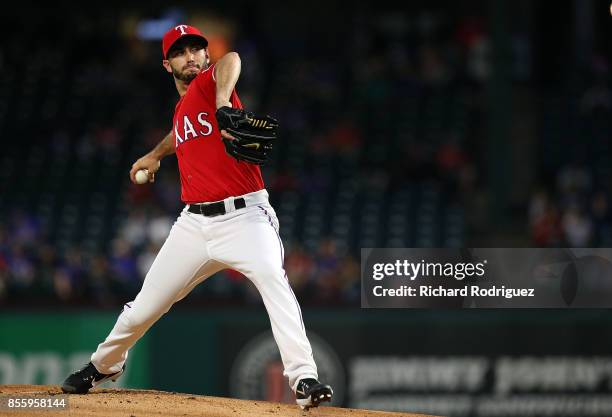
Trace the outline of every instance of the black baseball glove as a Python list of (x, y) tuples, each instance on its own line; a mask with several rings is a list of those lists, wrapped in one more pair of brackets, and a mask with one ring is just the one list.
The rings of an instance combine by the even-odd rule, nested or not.
[(249, 112), (239, 109), (223, 106), (216, 111), (216, 117), (218, 125), (220, 131), (225, 130), (236, 139), (232, 140), (222, 137), (226, 151), (229, 155), (240, 161), (244, 161), (262, 166), (268, 159), (269, 154), (277, 137), (278, 121), (270, 116), (259, 116)]

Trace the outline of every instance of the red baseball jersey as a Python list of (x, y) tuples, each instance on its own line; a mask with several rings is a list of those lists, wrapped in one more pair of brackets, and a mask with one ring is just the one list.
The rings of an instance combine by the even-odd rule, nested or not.
[[(265, 187), (259, 166), (237, 160), (227, 155), (215, 117), (216, 107), (216, 83), (214, 77), (214, 64), (199, 73), (189, 86), (185, 95), (177, 103), (173, 120), (175, 143), (181, 182), (181, 199), (185, 204), (216, 201), (260, 190)], [(233, 108), (242, 108), (242, 104), (234, 89), (230, 99)]]

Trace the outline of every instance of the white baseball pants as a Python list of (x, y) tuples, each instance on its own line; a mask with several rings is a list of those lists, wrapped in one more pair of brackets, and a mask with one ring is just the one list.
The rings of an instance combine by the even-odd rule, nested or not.
[(278, 219), (268, 200), (266, 189), (240, 196), (246, 199), (246, 208), (235, 210), (233, 202), (235, 196), (224, 200), (226, 214), (212, 217), (207, 217), (189, 212), (186, 206), (173, 226), (170, 233), (146, 276), (141, 290), (133, 301), (126, 304), (110, 334), (91, 357), (91, 361), (99, 371), (106, 374), (118, 372), (126, 361), (128, 351), (147, 330), (176, 302), (182, 299), (198, 284), (221, 269), (232, 268), (242, 273), (253, 282), (261, 295), (270, 319), (274, 338), (279, 348), (284, 367), (284, 372), (293, 391), (301, 378), (318, 378), (310, 344), (307, 338), (299, 305), (288, 281), (283, 265), (284, 250), (278, 231)]

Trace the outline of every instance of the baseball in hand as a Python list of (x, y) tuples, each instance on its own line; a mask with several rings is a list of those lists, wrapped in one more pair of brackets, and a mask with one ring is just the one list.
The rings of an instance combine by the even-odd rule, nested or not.
[(137, 184), (144, 184), (148, 182), (149, 181), (148, 170), (146, 169), (140, 169), (142, 170), (138, 170), (135, 174), (135, 180)]

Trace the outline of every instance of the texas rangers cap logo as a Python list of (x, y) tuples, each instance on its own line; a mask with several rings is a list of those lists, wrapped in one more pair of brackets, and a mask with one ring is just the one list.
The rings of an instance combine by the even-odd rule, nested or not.
[(200, 30), (195, 27), (188, 25), (184, 24), (180, 24), (172, 28), (165, 33), (162, 40), (162, 46), (163, 58), (167, 59), (168, 52), (175, 42), (179, 40), (182, 36), (191, 36), (199, 38), (204, 42), (205, 46), (208, 45), (208, 41), (201, 32)]
[(179, 25), (175, 27), (175, 30), (180, 30), (181, 34), (181, 36), (186, 34), (186, 29), (189, 27), (186, 25)]

